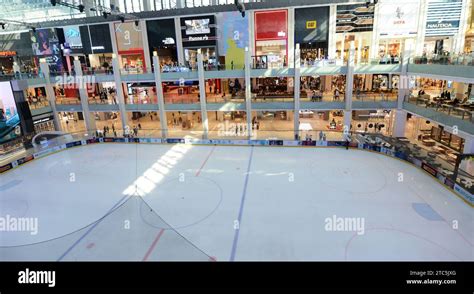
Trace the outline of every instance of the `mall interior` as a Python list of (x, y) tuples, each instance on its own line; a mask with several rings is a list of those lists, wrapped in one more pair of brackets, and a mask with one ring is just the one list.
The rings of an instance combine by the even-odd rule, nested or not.
[[(245, 1), (245, 13), (238, 12), (232, 0), (159, 1), (155, 0), (82, 0), (74, 2), (87, 8), (82, 12), (45, 0), (16, 13), (11, 22), (5, 21), (0, 37), (1, 83), (10, 83), (14, 104), (2, 101), (0, 156), (6, 156), (25, 146), (25, 142), (42, 133), (94, 134), (98, 137), (176, 138), (343, 141), (345, 134), (377, 134), (411, 144), (422, 158), (429, 158), (448, 175), (452, 174), (460, 156), (474, 153), (474, 8), (471, 0), (319, 1), (280, 1)], [(464, 166), (466, 176), (459, 181), (472, 192), (474, 165)], [(27, 10), (48, 11), (48, 15), (24, 23)], [(23, 118), (13, 128), (8, 123), (17, 111)], [(42, 24), (34, 28), (32, 22)]]

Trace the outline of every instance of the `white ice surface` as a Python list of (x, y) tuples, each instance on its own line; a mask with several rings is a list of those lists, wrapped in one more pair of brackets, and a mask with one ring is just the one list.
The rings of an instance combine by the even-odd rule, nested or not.
[[(196, 246), (209, 255), (223, 261), (230, 260), (235, 236), (238, 235), (234, 260), (474, 260), (474, 224), (473, 209), (422, 171), (406, 163), (385, 156), (358, 150), (298, 148), (243, 147), (211, 146), (99, 144), (70, 149), (29, 163), (0, 176), (0, 216), (37, 217), (39, 221), (39, 233), (33, 236), (24, 232), (0, 232), (0, 246), (24, 245), (53, 239), (80, 229), (99, 219), (126, 196), (137, 191), (158, 215)], [(334, 216), (340, 217), (363, 218), (365, 222), (365, 233), (325, 231), (325, 219)], [(426, 203), (445, 220), (428, 220), (412, 208), (412, 203)], [(235, 228), (245, 189), (245, 200), (237, 234)], [(253, 152), (246, 189), (246, 177), (251, 152)], [(121, 240), (116, 242), (107, 246), (119, 246)], [(403, 181), (399, 183), (399, 173), (403, 173)], [(457, 221), (458, 229), (453, 229), (453, 221)], [(160, 251), (159, 242), (153, 250)], [(148, 248), (149, 243), (136, 248)]]

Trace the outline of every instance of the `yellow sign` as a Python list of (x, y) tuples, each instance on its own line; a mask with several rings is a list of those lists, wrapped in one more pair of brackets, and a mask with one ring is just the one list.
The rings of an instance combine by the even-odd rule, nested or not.
[(317, 21), (313, 20), (315, 21), (307, 21), (306, 24), (306, 28), (309, 29), (316, 29), (317, 27)]

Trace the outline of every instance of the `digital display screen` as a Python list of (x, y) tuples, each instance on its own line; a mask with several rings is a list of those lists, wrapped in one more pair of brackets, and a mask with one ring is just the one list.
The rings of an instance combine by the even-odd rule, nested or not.
[(10, 82), (0, 82), (0, 134), (2, 134), (0, 141), (8, 139), (3, 136), (10, 137), (12, 132), (19, 126), (20, 122), (19, 116), (14, 98), (13, 92), (11, 87)]
[(195, 19), (193, 20), (187, 20), (185, 21), (186, 29), (186, 33), (187, 35), (208, 34), (210, 33), (210, 19)]

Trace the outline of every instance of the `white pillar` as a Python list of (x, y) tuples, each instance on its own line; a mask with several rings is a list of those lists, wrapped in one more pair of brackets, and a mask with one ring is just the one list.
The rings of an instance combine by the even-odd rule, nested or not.
[(251, 56), (250, 54), (251, 52), (249, 48), (245, 48), (245, 100), (246, 104), (247, 122), (248, 139), (251, 139), (253, 135), (252, 124), (252, 114), (251, 97), (252, 99), (251, 93), (251, 89), (252, 87), (250, 74), (251, 62)]
[(463, 153), (466, 154), (474, 154), (474, 136), (470, 135), (466, 137), (464, 137), (465, 140)]
[(126, 112), (125, 103), (125, 99), (123, 90), (123, 86), (121, 78), (119, 62), (117, 57), (115, 54), (112, 59), (113, 70), (114, 74), (114, 78), (116, 86), (116, 99), (118, 104), (122, 122), (122, 128), (125, 132), (128, 126), (128, 117)]
[(301, 75), (300, 71), (301, 63), (301, 57), (300, 44), (296, 44), (295, 55), (295, 64), (294, 97), (294, 138), (299, 140), (299, 127), (300, 127), (299, 123), (300, 101), (300, 90), (301, 84), (300, 86), (301, 78), (300, 80)]
[(374, 13), (373, 26), (372, 36), (370, 44), (369, 53), (369, 61), (370, 63), (370, 59), (376, 59), (378, 55), (379, 37), (380, 39), (378, 27), (379, 17), (380, 12), (379, 9), (379, 5), (375, 5)]
[(174, 19), (175, 25), (176, 45), (177, 54), (178, 58), (178, 64), (185, 65), (184, 55), (184, 51), (182, 41), (182, 33), (180, 19), (179, 17), (175, 17)]
[(200, 96), (201, 112), (202, 119), (203, 133), (203, 139), (207, 139), (208, 138), (209, 128), (208, 118), (207, 114), (206, 93), (206, 87), (204, 75), (204, 72), (203, 57), (201, 52), (199, 52), (197, 56), (198, 67), (199, 87)]
[(354, 68), (355, 46), (354, 41), (351, 41), (350, 46), (348, 59), (347, 66), (346, 85), (345, 90), (345, 109), (347, 110), (351, 110), (352, 108), (352, 100), (354, 69)]
[(83, 115), (86, 126), (88, 132), (96, 132), (96, 127), (91, 118), (88, 101), (87, 84), (83, 80), (83, 75), (80, 60), (75, 58), (74, 61), (74, 69), (76, 76), (75, 75), (76, 83), (77, 87), (78, 87), (82, 110)]
[(154, 71), (155, 83), (156, 91), (158, 99), (158, 103), (160, 118), (160, 125), (162, 133), (162, 137), (167, 139), (168, 131), (167, 120), (166, 116), (164, 98), (162, 83), (160, 65), (159, 58), (157, 54), (155, 54), (156, 52), (155, 51), (153, 58)]
[[(116, 37), (115, 26), (113, 22), (110, 22), (109, 24), (109, 28), (111, 41), (113, 52), (118, 57), (119, 57), (118, 50), (117, 40)], [(119, 58), (119, 65), (118, 69), (122, 68), (121, 67), (121, 58)]]
[[(139, 25), (142, 38), (142, 47), (144, 51), (144, 59), (147, 68), (144, 68), (144, 72), (148, 72), (151, 71), (152, 66), (150, 65), (152, 64), (149, 47), (148, 40), (147, 28), (146, 21), (144, 20), (140, 20)], [(144, 1), (147, 2), (146, 0)], [(147, 11), (149, 10), (144, 10)]]
[(398, 110), (393, 110), (395, 113), (395, 120), (393, 128), (393, 137), (405, 137), (405, 130), (407, 118), (407, 113), (405, 110), (397, 109)]
[(413, 54), (413, 47), (414, 49), (413, 39), (406, 39), (403, 47), (404, 49), (401, 60), (402, 63), (401, 68), (400, 78), (398, 92), (398, 98), (397, 109), (403, 109), (403, 104), (406, 95), (409, 95), (409, 86), (408, 65), (409, 61)]
[(337, 11), (337, 5), (334, 4), (329, 6), (329, 25), (328, 46), (328, 59), (332, 59), (336, 58), (336, 31)]
[(56, 105), (56, 99), (54, 90), (50, 75), (49, 67), (45, 60), (40, 60), (40, 70), (43, 74), (46, 81), (45, 89), (47, 98), (50, 106), (52, 110), (54, 117), (54, 122), (55, 130), (59, 131), (63, 130), (62, 129), (61, 125), (58, 119), (58, 113)]
[(426, 32), (427, 8), (427, 0), (420, 0), (418, 23), (418, 32), (416, 37), (416, 41), (414, 49), (415, 53), (417, 56), (422, 55), (423, 52), (425, 36)]
[[(458, 33), (453, 37), (457, 39), (452, 41), (456, 44), (456, 45), (454, 49), (454, 53), (460, 53), (464, 52), (465, 40), (465, 34), (468, 29), (469, 23), (468, 24), (469, 18), (469, 11), (472, 11), (471, 5), (473, 5), (472, 0), (463, 0), (460, 22), (458, 32)], [(474, 17), (474, 14), (473, 16), (470, 17)]]
[(294, 67), (295, 57), (295, 30), (293, 29), (295, 26), (295, 9), (293, 8), (289, 8), (288, 11), (288, 28), (287, 26), (288, 35), (287, 39), (288, 45), (287, 44), (288, 52), (288, 59), (287, 61), (288, 67)]
[(250, 11), (246, 13), (248, 13), (249, 29), (249, 51), (251, 56), (255, 56), (256, 55), (255, 40), (255, 18), (254, 11)]
[(344, 134), (349, 134), (350, 132), (352, 120), (352, 111), (350, 110), (344, 110), (343, 126), (343, 130)]

